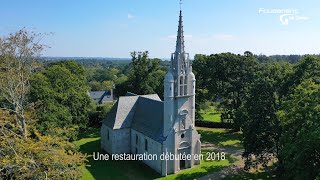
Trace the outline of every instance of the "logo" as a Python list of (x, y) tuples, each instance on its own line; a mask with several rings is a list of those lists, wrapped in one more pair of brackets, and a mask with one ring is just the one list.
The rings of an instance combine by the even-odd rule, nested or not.
[(289, 22), (294, 21), (304, 21), (309, 20), (309, 17), (304, 16), (300, 16), (299, 14), (299, 10), (297, 9), (273, 9), (259, 8), (258, 12), (260, 13), (258, 14), (275, 14), (279, 15), (279, 19), (282, 25), (289, 25)]

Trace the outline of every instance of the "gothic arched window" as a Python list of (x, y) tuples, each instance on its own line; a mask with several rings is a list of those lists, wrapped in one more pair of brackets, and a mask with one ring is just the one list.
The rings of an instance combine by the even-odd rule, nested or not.
[(178, 95), (182, 96), (184, 92), (183, 90), (184, 86), (184, 77), (182, 76), (180, 76), (180, 80), (179, 84), (180, 94)]
[(184, 82), (184, 95), (187, 95), (187, 77), (185, 77)]
[(183, 80), (183, 76), (180, 76), (180, 85), (182, 85), (184, 81)]

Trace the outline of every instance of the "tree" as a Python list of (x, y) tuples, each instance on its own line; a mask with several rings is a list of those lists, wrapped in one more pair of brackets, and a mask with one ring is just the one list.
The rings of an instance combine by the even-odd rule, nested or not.
[(282, 91), (280, 93), (281, 96), (286, 97), (293, 93), (294, 89), (303, 81), (310, 78), (314, 80), (316, 82), (320, 82), (320, 57), (316, 56), (306, 56), (296, 65), (293, 67), (293, 71), (289, 74), (288, 75), (286, 79), (287, 79), (283, 86), (282, 88), (281, 86)]
[(96, 69), (96, 71), (93, 76), (94, 77), (90, 77), (93, 79), (97, 81), (102, 82), (108, 80), (108, 81), (112, 81), (116, 80), (120, 72), (120, 70), (116, 68), (104, 68), (100, 69)]
[(255, 78), (258, 65), (254, 57), (248, 53), (244, 56), (230, 53), (214, 54), (209, 56), (203, 55), (196, 55), (193, 64), (193, 69), (195, 70), (197, 78), (197, 93), (200, 95), (196, 98), (198, 103), (196, 104), (203, 103), (205, 99), (212, 101), (214, 101), (218, 98), (223, 100), (220, 104), (223, 108), (221, 117), (222, 121), (232, 123), (234, 129), (239, 130), (241, 123), (241, 119), (237, 116), (239, 108), (241, 107), (248, 90), (249, 85)]
[(109, 90), (112, 88), (114, 88), (114, 86), (122, 83), (127, 80), (127, 76), (123, 75), (120, 69), (116, 68), (86, 68), (86, 74), (89, 85), (92, 91), (100, 91)]
[(291, 72), (292, 68), (291, 64), (284, 62), (271, 62), (260, 64), (260, 68), (254, 81), (250, 84), (248, 93), (241, 108), (238, 112), (240, 118), (242, 115), (242, 123), (241, 127), (243, 132), (243, 142), (245, 149), (243, 155), (246, 159), (246, 168), (255, 167), (261, 164), (265, 165), (278, 156), (280, 145), (281, 128), (279, 118), (277, 117), (277, 113), (283, 100), (279, 95), (282, 90), (281, 88), (285, 82), (287, 77)]
[(116, 86), (116, 90), (118, 95), (123, 95), (129, 91), (138, 94), (147, 94), (156, 93), (162, 97), (163, 95), (163, 81), (165, 73), (164, 71), (160, 69), (160, 59), (148, 59), (148, 51), (144, 52), (131, 52), (132, 60), (130, 71), (128, 76), (128, 80)]
[(95, 80), (93, 81), (91, 81), (87, 84), (90, 86), (90, 90), (93, 91), (100, 91), (105, 90), (103, 84)]
[(16, 124), (20, 126), (21, 131), (24, 137), (27, 137), (27, 126), (25, 116), (25, 110), (29, 104), (27, 99), (27, 95), (30, 89), (29, 79), (32, 73), (35, 68), (35, 62), (38, 57), (45, 46), (39, 43), (41, 39), (41, 35), (32, 32), (28, 32), (25, 28), (15, 33), (11, 34), (7, 37), (1, 37), (0, 40), (0, 96), (6, 100), (5, 103), (0, 106), (4, 109), (9, 110), (16, 115)]
[(89, 120), (90, 120), (88, 125), (91, 127), (99, 127), (100, 129), (102, 121), (105, 119), (108, 113), (113, 106), (115, 104), (112, 102), (106, 102), (102, 104), (98, 104), (94, 103), (94, 105), (92, 109), (89, 114)]
[(277, 102), (277, 98), (274, 85), (272, 81), (260, 78), (254, 83), (250, 89), (249, 94), (245, 101), (244, 106), (240, 110), (241, 114), (239, 116), (243, 118), (242, 122), (241, 127), (243, 134), (243, 139), (244, 151), (243, 156), (245, 159), (245, 168), (248, 169), (252, 167), (257, 167), (261, 164), (265, 166), (276, 157), (278, 156), (279, 148), (279, 140), (281, 133), (281, 129), (279, 120), (276, 115), (278, 108)]
[(13, 116), (7, 111), (0, 110), (0, 115), (1, 119), (0, 124), (0, 179), (68, 179), (79, 179), (81, 176), (80, 166), (84, 165), (85, 157), (83, 154), (77, 152), (77, 147), (72, 143), (68, 142), (64, 135), (69, 132), (60, 128), (54, 136), (44, 136), (35, 129), (35, 121), (30, 119), (28, 115), (30, 127), (27, 136), (29, 138), (22, 138), (19, 132), (20, 130), (14, 124)]
[(195, 74), (196, 78), (196, 103), (196, 119), (202, 119), (202, 117), (199, 112), (200, 112), (201, 108), (205, 103), (207, 100), (211, 100), (213, 99), (209, 97), (209, 95), (207, 87), (208, 82), (206, 77), (209, 73), (207, 70), (206, 66), (207, 62), (207, 56), (205, 55), (200, 54), (196, 54), (194, 58), (194, 60), (192, 64), (193, 70)]
[[(37, 125), (41, 133), (48, 134), (55, 134), (54, 128), (64, 128), (83, 129), (87, 127), (89, 111), (92, 109), (90, 98), (87, 93), (89, 88), (86, 84), (86, 79), (84, 74), (84, 70), (80, 65), (73, 61), (61, 61), (63, 62), (52, 63), (42, 72), (38, 72), (33, 75), (31, 79), (31, 86), (30, 99), (36, 106), (36, 116), (39, 120)], [(73, 134), (69, 133), (67, 136), (72, 139), (76, 138), (77, 133)]]
[(114, 88), (114, 84), (113, 81), (103, 81), (102, 84), (105, 90), (109, 90)]
[(284, 176), (289, 179), (314, 179), (320, 176), (320, 106), (319, 108), (320, 100), (320, 85), (311, 79), (307, 79), (297, 86), (294, 92), (284, 104), (282, 109), (279, 113), (279, 117), (283, 128), (283, 133), (281, 137), (281, 143), (282, 147), (279, 154), (279, 158), (281, 173)]
[(248, 51), (245, 51), (244, 54), (244, 56), (249, 57), (253, 57), (254, 56), (252, 52)]
[[(293, 67), (289, 63), (277, 62), (262, 64), (260, 71), (254, 82), (250, 85), (248, 95), (245, 99), (244, 104), (241, 108), (243, 122), (242, 126), (243, 136), (245, 164), (246, 168), (255, 167), (260, 164), (265, 165), (274, 160), (278, 160), (276, 164), (279, 174), (286, 179), (314, 179), (319, 175), (319, 165), (320, 161), (319, 146), (319, 118), (319, 84), (317, 72), (320, 66), (317, 66), (317, 60), (312, 57), (307, 57), (298, 64)], [(282, 93), (289, 89), (291, 92)]]

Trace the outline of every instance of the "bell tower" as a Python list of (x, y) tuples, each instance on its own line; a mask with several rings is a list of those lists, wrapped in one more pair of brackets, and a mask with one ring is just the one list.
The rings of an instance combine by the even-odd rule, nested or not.
[[(164, 112), (165, 116), (164, 127), (164, 136), (174, 127), (178, 129), (184, 129), (190, 126), (194, 126), (195, 110), (195, 83), (196, 79), (192, 71), (192, 67), (190, 63), (189, 57), (189, 53), (186, 53), (184, 49), (184, 36), (182, 15), (182, 11), (180, 8), (176, 45), (175, 52), (171, 54), (171, 65), (168, 72), (165, 77), (164, 84)], [(180, 126), (175, 127), (175, 123), (179, 123)], [(179, 119), (181, 119), (182, 123)]]
[[(192, 71), (192, 67), (189, 58), (189, 54), (185, 52), (185, 47), (182, 12), (181, 7), (180, 8), (179, 19), (175, 52), (171, 54), (171, 65), (164, 79), (164, 111), (163, 132), (163, 136), (165, 139), (163, 146), (163, 150), (167, 153), (172, 153), (177, 155), (182, 154), (200, 154), (201, 145), (200, 136), (195, 127), (195, 83), (196, 81), (195, 76)], [(190, 160), (175, 160), (167, 162), (164, 162), (165, 166), (163, 166), (163, 175), (174, 173), (182, 169), (191, 167), (201, 162), (195, 159)], [(181, 0), (180, 1), (181, 6)]]

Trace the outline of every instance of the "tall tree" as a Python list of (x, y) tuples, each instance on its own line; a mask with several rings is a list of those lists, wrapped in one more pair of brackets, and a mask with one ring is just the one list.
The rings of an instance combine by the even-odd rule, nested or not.
[(319, 82), (315, 82), (311, 79), (306, 79), (299, 85), (295, 89), (293, 93), (283, 105), (282, 111), (279, 111), (279, 115), (283, 129), (283, 133), (281, 137), (281, 143), (282, 147), (279, 156), (281, 174), (288, 179), (314, 179), (318, 176), (320, 179), (320, 105), (320, 87)]
[(261, 164), (266, 165), (271, 161), (278, 157), (280, 146), (281, 127), (279, 119), (277, 116), (277, 112), (283, 100), (279, 95), (282, 90), (281, 88), (285, 82), (288, 75), (291, 74), (292, 65), (286, 62), (270, 62), (268, 63), (261, 63), (255, 79), (250, 85), (248, 93), (241, 108), (238, 112), (240, 117), (242, 116), (242, 122), (241, 126), (243, 133), (243, 137), (244, 151), (243, 155), (245, 158), (245, 162), (246, 168), (256, 167)]
[(197, 76), (197, 92), (200, 92), (200, 98), (197, 98), (198, 103), (204, 99), (212, 100), (216, 100), (217, 98), (222, 99), (221, 105), (223, 108), (222, 115), (221, 117), (223, 121), (232, 123), (235, 129), (239, 130), (241, 122), (241, 118), (237, 117), (237, 112), (242, 105), (243, 101), (246, 96), (249, 85), (254, 79), (256, 75), (257, 67), (257, 62), (249, 51), (243, 56), (230, 53), (214, 54), (209, 56), (201, 55), (196, 55), (193, 65), (195, 71)]
[(261, 78), (254, 83), (250, 89), (248, 97), (246, 99), (243, 107), (241, 107), (239, 116), (242, 117), (242, 124), (241, 124), (243, 135), (243, 139), (244, 151), (243, 156), (245, 159), (245, 168), (257, 167), (261, 164), (265, 166), (276, 157), (278, 156), (279, 148), (279, 140), (281, 133), (281, 129), (279, 120), (276, 115), (278, 108), (277, 100), (277, 96), (273, 82), (267, 78)]
[(45, 46), (40, 43), (41, 38), (41, 34), (37, 34), (33, 32), (30, 32), (25, 29), (23, 29), (6, 37), (0, 37), (0, 95), (5, 99), (5, 103), (1, 104), (0, 107), (12, 111), (16, 116), (16, 124), (20, 126), (23, 136), (27, 138), (27, 127), (25, 115), (25, 111), (27, 106), (28, 106), (27, 95), (30, 89), (29, 79), (35, 67), (35, 62), (38, 57)]
[(319, 103), (319, 67), (317, 58), (313, 57), (306, 57), (293, 67), (289, 63), (277, 62), (262, 64), (256, 80), (250, 85), (248, 96), (245, 100), (241, 111), (244, 119), (242, 126), (245, 150), (244, 155), (247, 168), (254, 167), (260, 164), (265, 165), (272, 160), (277, 160), (277, 169), (283, 178), (288, 179), (313, 179), (320, 175), (319, 168), (320, 159), (319, 146)]
[(300, 62), (293, 67), (293, 71), (289, 74), (288, 75), (284, 84), (280, 95), (284, 97), (285, 97), (291, 94), (298, 85), (303, 81), (310, 78), (317, 82), (320, 82), (320, 57), (318, 56), (306, 56), (300, 60)]
[[(36, 113), (39, 120), (38, 127), (41, 132), (47, 134), (54, 134), (56, 128), (69, 128), (84, 129), (88, 123), (88, 114), (91, 109), (91, 101), (87, 93), (89, 88), (86, 84), (86, 79), (84, 74), (84, 70), (80, 65), (73, 61), (64, 61), (50, 64), (43, 72), (38, 72), (33, 75), (31, 81), (32, 88), (30, 95), (30, 100), (36, 104)], [(68, 134), (68, 138), (76, 138), (76, 134)]]
[(144, 52), (131, 52), (132, 60), (130, 71), (128, 76), (128, 80), (117, 86), (116, 85), (116, 90), (118, 95), (123, 95), (129, 91), (138, 94), (143, 94), (158, 93), (162, 98), (163, 94), (163, 81), (165, 73), (160, 67), (160, 59), (148, 59), (148, 51)]

